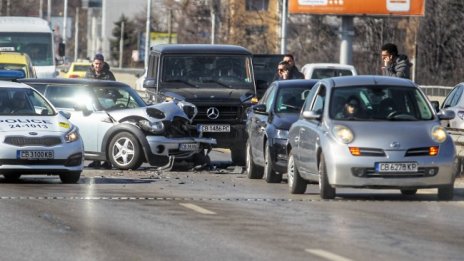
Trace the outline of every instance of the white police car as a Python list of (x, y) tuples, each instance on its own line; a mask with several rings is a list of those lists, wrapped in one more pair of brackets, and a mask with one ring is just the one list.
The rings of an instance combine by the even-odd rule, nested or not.
[(17, 180), (22, 174), (45, 174), (58, 175), (63, 183), (76, 183), (80, 179), (80, 175), (83, 169), (83, 142), (79, 135), (77, 127), (68, 121), (69, 115), (57, 111), (38, 91), (25, 84), (3, 80), (11, 80), (24, 77), (24, 72), (0, 70), (0, 173), (8, 180)]

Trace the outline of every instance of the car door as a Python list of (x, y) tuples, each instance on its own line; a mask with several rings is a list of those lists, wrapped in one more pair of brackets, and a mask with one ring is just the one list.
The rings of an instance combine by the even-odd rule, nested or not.
[(46, 89), (45, 95), (58, 110), (69, 112), (71, 115), (70, 121), (77, 126), (78, 126), (80, 134), (84, 143), (84, 149), (86, 153), (93, 153), (101, 151), (101, 139), (108, 128), (112, 125), (108, 119), (108, 115), (103, 111), (96, 111), (94, 104), (94, 96), (86, 86), (73, 85), (71, 86), (57, 84), (55, 85), (48, 85)]
[[(462, 109), (464, 104), (464, 99), (462, 93), (463, 95), (464, 86), (460, 84), (456, 86), (455, 87), (446, 98), (443, 103), (442, 108), (454, 111), (457, 116), (461, 115), (459, 114), (464, 114), (464, 109)], [(444, 125), (452, 128), (456, 128), (460, 126), (462, 121), (460, 117), (456, 117), (453, 119), (445, 122), (444, 120), (442, 123)]]
[(326, 88), (323, 84), (320, 84), (317, 89), (316, 95), (314, 97), (312, 101), (309, 105), (309, 110), (321, 115), (321, 119), (317, 120), (316, 119), (312, 120), (305, 119), (303, 120), (299, 130), (299, 152), (298, 150), (299, 158), (299, 169), (304, 175), (317, 174), (317, 145), (321, 135), (322, 127), (321, 121), (325, 106)]
[(272, 110), (272, 107), (277, 87), (276, 84), (272, 84), (266, 92), (263, 97), (257, 105), (266, 105), (266, 113), (259, 113), (253, 112), (250, 121), (250, 130), (249, 128), (250, 136), (250, 140), (252, 148), (252, 153), (256, 163), (260, 165), (264, 165), (264, 140), (266, 136), (266, 130), (268, 123), (269, 116)]

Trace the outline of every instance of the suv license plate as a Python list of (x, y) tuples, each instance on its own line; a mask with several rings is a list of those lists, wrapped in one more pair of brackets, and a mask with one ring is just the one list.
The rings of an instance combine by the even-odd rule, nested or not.
[(17, 157), (18, 159), (35, 160), (40, 160), (53, 159), (54, 157), (54, 152), (51, 150), (18, 150), (17, 153)]
[(375, 165), (376, 172), (397, 172), (395, 173), (402, 172), (406, 172), (404, 173), (411, 172), (417, 172), (418, 170), (418, 163), (416, 162), (399, 162), (381, 163), (377, 162)]
[(199, 144), (197, 143), (183, 143), (179, 145), (179, 150), (182, 151), (197, 151), (199, 148)]
[(226, 124), (221, 124), (223, 125), (198, 125), (198, 131), (203, 132), (230, 132), (230, 125)]

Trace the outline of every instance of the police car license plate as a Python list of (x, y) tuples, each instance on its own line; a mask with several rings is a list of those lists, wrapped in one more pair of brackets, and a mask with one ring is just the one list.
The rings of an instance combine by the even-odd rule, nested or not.
[(230, 125), (228, 124), (217, 124), (215, 125), (198, 125), (198, 131), (203, 132), (230, 132)]
[(18, 159), (35, 160), (40, 160), (53, 159), (54, 157), (54, 152), (51, 150), (18, 150), (17, 153), (17, 157)]
[(396, 162), (382, 163), (376, 162), (375, 165), (376, 172), (380, 173), (383, 172), (383, 173), (387, 172), (396, 172), (394, 173), (403, 172), (417, 172), (418, 170), (418, 163), (416, 162)]
[(195, 151), (199, 149), (199, 144), (197, 143), (183, 143), (179, 145), (179, 150), (182, 151)]

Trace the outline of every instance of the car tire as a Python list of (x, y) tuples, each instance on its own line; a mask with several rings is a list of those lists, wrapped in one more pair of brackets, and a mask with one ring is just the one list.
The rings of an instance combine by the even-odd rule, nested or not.
[(115, 135), (111, 140), (108, 150), (108, 157), (114, 167), (118, 169), (124, 170), (128, 170), (130, 169), (135, 170), (139, 168), (143, 163), (144, 159), (141, 146), (135, 136), (128, 132), (122, 132)]
[(255, 164), (254, 161), (252, 154), (252, 148), (249, 140), (248, 139), (246, 146), (246, 167), (247, 177), (250, 179), (261, 179), (263, 176), (263, 168)]
[(21, 176), (21, 174), (14, 173), (10, 173), (8, 174), (3, 174), (4, 178), (7, 182), (15, 182), (19, 180)]
[(80, 178), (81, 172), (79, 171), (80, 172), (75, 172), (59, 174), (60, 179), (62, 183), (67, 184), (73, 184), (78, 182)]
[(282, 175), (278, 173), (276, 173), (272, 167), (271, 156), (270, 150), (269, 143), (270, 142), (266, 141), (264, 149), (264, 160), (265, 164), (264, 169), (264, 179), (265, 179), (267, 183), (280, 183), (282, 180)]
[(438, 188), (438, 195), (437, 195), (439, 200), (442, 201), (448, 201), (453, 199), (454, 195), (454, 184), (452, 184), (447, 186)]
[(287, 168), (288, 182), (289, 190), (291, 194), (304, 194), (306, 190), (307, 186), (307, 181), (302, 178), (301, 177), (294, 161), (294, 156), (292, 152), (290, 150)]
[(336, 194), (336, 190), (330, 184), (328, 178), (326, 165), (325, 161), (325, 157), (322, 153), (320, 157), (319, 168), (319, 181), (320, 197), (323, 199), (334, 199)]
[(415, 195), (417, 193), (417, 189), (402, 189), (400, 190), (402, 195)]
[(243, 146), (235, 146), (231, 148), (231, 155), (232, 163), (237, 166), (245, 166), (246, 164), (246, 148), (243, 148)]

